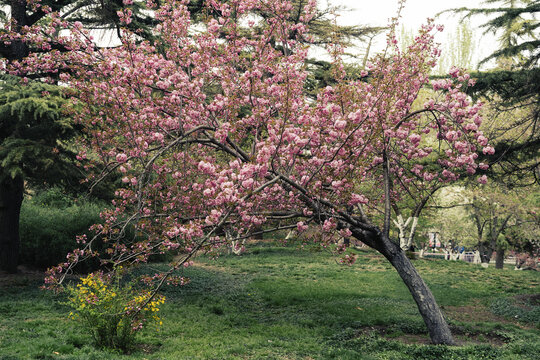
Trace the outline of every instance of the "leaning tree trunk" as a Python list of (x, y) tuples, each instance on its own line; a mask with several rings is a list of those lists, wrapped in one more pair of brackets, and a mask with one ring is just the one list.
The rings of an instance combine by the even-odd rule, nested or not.
[(448, 325), (432, 293), (410, 261), (400, 247), (382, 234), (366, 233), (365, 231), (354, 229), (353, 236), (379, 251), (382, 255), (386, 257), (396, 270), (409, 290), (427, 327), (432, 342), (435, 344), (456, 345)]
[(496, 250), (495, 264), (495, 268), (498, 269), (503, 269), (504, 265), (504, 261), (505, 249), (499, 246), (498, 246)]
[(4, 270), (14, 274), (17, 270), (20, 240), (19, 237), (19, 225), (20, 211), (23, 198), (24, 184), (21, 176), (14, 179), (8, 177), (0, 182), (0, 270)]

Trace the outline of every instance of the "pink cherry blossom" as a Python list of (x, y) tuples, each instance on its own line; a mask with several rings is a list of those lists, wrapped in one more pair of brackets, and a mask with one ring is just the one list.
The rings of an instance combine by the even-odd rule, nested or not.
[(120, 153), (116, 155), (116, 161), (122, 163), (127, 161), (127, 155), (123, 153)]
[(495, 153), (495, 149), (494, 148), (490, 146), (487, 146), (483, 148), (482, 152), (487, 155), (493, 155)]

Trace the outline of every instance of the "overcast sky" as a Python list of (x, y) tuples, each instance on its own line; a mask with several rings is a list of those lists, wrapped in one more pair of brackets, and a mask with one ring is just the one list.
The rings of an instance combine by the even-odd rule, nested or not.
[[(398, 0), (318, 0), (319, 5), (322, 9), (326, 4), (345, 6), (351, 11), (342, 12), (338, 19), (338, 24), (351, 25), (386, 26), (390, 18), (396, 15), (398, 8)], [(438, 13), (450, 8), (469, 7), (479, 7), (483, 0), (407, 0), (400, 21), (407, 31), (416, 31), (425, 22), (428, 17), (433, 17)], [(473, 60), (474, 64), (496, 50), (497, 44), (494, 35), (482, 35), (483, 30), (478, 27), (485, 22), (486, 18), (482, 16), (476, 16), (471, 19), (471, 26), (474, 32), (474, 40), (476, 44)], [(444, 14), (436, 18), (435, 23), (445, 25), (445, 32), (438, 35), (437, 41), (444, 44), (449, 36), (458, 28), (460, 16)], [(375, 38), (375, 43), (370, 52), (373, 56), (375, 52), (383, 50), (386, 44), (384, 33)], [(108, 36), (103, 36), (100, 41), (111, 45), (117, 42), (115, 32)], [(364, 43), (357, 49), (350, 49), (351, 53), (362, 54)], [(312, 56), (325, 57), (319, 49), (313, 49)]]
[[(318, 0), (323, 6), (325, 1), (333, 5), (344, 5), (352, 10), (344, 13), (338, 18), (338, 23), (345, 25), (363, 25), (384, 26), (388, 24), (390, 18), (394, 16), (397, 12), (398, 6), (398, 0)], [(402, 15), (401, 22), (407, 30), (416, 30), (424, 23), (428, 17), (433, 17), (438, 13), (450, 8), (469, 7), (480, 7), (482, 0), (407, 0)], [(482, 35), (484, 29), (479, 29), (480, 25), (485, 22), (486, 18), (482, 16), (476, 16), (471, 19), (471, 26), (474, 31), (474, 35), (477, 46), (477, 50), (475, 55), (476, 61), (487, 56), (495, 50), (497, 45), (494, 35)], [(444, 42), (449, 34), (455, 31), (458, 26), (460, 17), (448, 14), (444, 14), (436, 18), (436, 23), (445, 25), (445, 32), (437, 38), (438, 42)], [(379, 35), (377, 46), (380, 49), (384, 47), (385, 37)]]

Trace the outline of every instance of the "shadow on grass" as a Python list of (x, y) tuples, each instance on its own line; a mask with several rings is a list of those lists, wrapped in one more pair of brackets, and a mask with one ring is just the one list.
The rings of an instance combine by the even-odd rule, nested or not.
[[(339, 266), (329, 254), (313, 251), (300, 251), (293, 247), (277, 247), (265, 245), (252, 248), (243, 256), (225, 255), (214, 261), (199, 256), (194, 266), (182, 270), (179, 274), (191, 278), (191, 283), (180, 287), (166, 286), (162, 291), (168, 300), (161, 310), (164, 325), (159, 332), (149, 329), (140, 336), (138, 351), (128, 357), (91, 348), (87, 334), (73, 323), (66, 320), (67, 308), (61, 305), (61, 297), (36, 289), (39, 284), (33, 281), (0, 289), (0, 353), (18, 358), (113, 359), (117, 358), (152, 359), (442, 359), (533, 359), (540, 350), (539, 332), (533, 329), (521, 329), (509, 324), (484, 324), (453, 322), (452, 327), (464, 338), (474, 338), (474, 343), (454, 348), (428, 345), (425, 326), (408, 291), (394, 270), (372, 253), (362, 253), (355, 267)], [(530, 284), (537, 281), (528, 275), (487, 272), (464, 266), (430, 261), (419, 261), (421, 270), (443, 304), (467, 304), (473, 299), (483, 301), (499, 290), (498, 278)], [(138, 272), (151, 272), (155, 269), (165, 269), (166, 265), (152, 264)], [(376, 271), (365, 271), (376, 266)], [(491, 341), (497, 336), (499, 343)], [(519, 291), (527, 290), (525, 284)], [(466, 282), (466, 286), (454, 286)]]

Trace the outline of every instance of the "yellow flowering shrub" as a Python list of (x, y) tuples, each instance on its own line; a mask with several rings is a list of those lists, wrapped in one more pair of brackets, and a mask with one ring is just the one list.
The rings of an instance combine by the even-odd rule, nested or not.
[(162, 322), (158, 314), (161, 305), (166, 301), (164, 296), (157, 294), (153, 296), (148, 290), (135, 290), (131, 284), (121, 285), (119, 279), (113, 279), (101, 274), (93, 273), (81, 279), (80, 283), (75, 286), (69, 286), (67, 290), (69, 294), (68, 303), (74, 310), (69, 314), (70, 318), (81, 322), (91, 333), (97, 345), (126, 351), (130, 348), (134, 341), (136, 333), (152, 323), (162, 326)]

